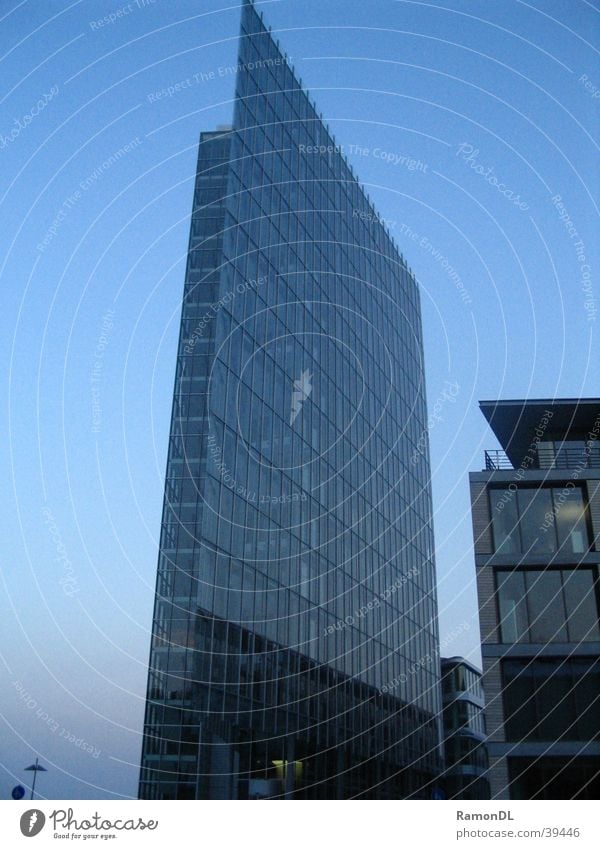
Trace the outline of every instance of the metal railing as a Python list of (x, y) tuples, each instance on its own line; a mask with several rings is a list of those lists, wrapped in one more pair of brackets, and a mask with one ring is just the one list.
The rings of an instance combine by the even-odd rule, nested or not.
[[(532, 461), (522, 465), (526, 469), (563, 469), (586, 468), (600, 469), (600, 445), (594, 445), (585, 450), (564, 448), (557, 451), (551, 449), (538, 449)], [(494, 450), (485, 450), (485, 470), (511, 470), (515, 468), (504, 451)]]
[(492, 450), (485, 450), (485, 470), (512, 470), (513, 466), (504, 451)]

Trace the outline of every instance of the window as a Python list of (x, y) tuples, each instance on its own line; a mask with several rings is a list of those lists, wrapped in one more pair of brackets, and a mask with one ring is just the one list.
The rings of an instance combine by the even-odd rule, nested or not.
[(465, 728), (478, 733), (484, 733), (484, 728), (483, 713), (481, 709), (468, 701), (460, 699), (456, 699), (455, 701), (444, 707), (444, 727), (453, 731)]
[(562, 593), (561, 574), (557, 569), (544, 572), (533, 571), (525, 573), (530, 627), (530, 638), (532, 642), (542, 642), (563, 641), (567, 639), (566, 619)]
[(489, 493), (491, 513), (493, 520), (493, 527), (496, 553), (508, 554), (518, 552), (520, 548), (517, 505), (515, 493), (507, 490), (499, 489), (491, 489)]
[(534, 660), (511, 660), (502, 662), (503, 699), (506, 735), (509, 742), (528, 740), (540, 741), (569, 740), (600, 740), (600, 716), (597, 709), (597, 696), (600, 686), (600, 660), (584, 658), (538, 658)]
[(583, 440), (545, 441), (538, 444), (538, 460), (539, 468), (573, 468), (578, 466), (596, 468), (600, 467), (600, 447), (593, 439)]
[(501, 635), (502, 642), (514, 642), (527, 641), (528, 631), (528, 619), (525, 594), (524, 572), (497, 572), (499, 614)]
[(590, 544), (586, 522), (586, 511), (582, 488), (569, 483), (564, 486), (556, 487), (504, 489), (493, 488), (489, 490), (495, 552), (499, 554), (525, 553), (542, 555), (557, 552), (576, 554), (584, 553)]
[(598, 800), (600, 792), (600, 758), (582, 756), (574, 757), (551, 757), (546, 756), (533, 758), (508, 758), (508, 764), (510, 780), (510, 799), (576, 799)]
[(496, 572), (500, 637), (502, 642), (528, 642), (535, 643), (595, 641), (600, 639), (598, 608), (593, 570), (580, 568), (571, 570), (549, 569), (541, 570), (500, 571)]
[(521, 535), (521, 550), (528, 553), (551, 553), (556, 549), (554, 537), (542, 530), (547, 517), (551, 516), (552, 508), (552, 498), (550, 489), (517, 489), (517, 498), (519, 517), (519, 527)]

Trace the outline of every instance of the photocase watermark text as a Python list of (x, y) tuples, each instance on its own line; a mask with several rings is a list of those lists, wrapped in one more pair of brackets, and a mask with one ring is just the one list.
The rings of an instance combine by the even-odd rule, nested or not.
[(444, 421), (440, 414), (446, 402), (455, 403), (460, 390), (459, 382), (453, 381), (445, 381), (444, 388), (434, 403), (431, 414), (429, 416), (426, 429), (421, 433), (411, 459), (413, 465), (417, 463), (420, 457), (425, 455), (427, 444), (427, 434), (435, 427), (436, 423)]
[(79, 591), (72, 563), (69, 558), (59, 529), (52, 512), (48, 507), (44, 507), (43, 513), (48, 531), (54, 543), (57, 555), (57, 561), (63, 568), (63, 573), (59, 580), (65, 594), (69, 597), (74, 597)]
[(463, 142), (457, 147), (456, 156), (461, 156), (463, 161), (470, 166), (473, 171), (483, 177), (488, 184), (496, 188), (498, 192), (508, 199), (512, 201), (517, 208), (524, 211), (530, 208), (528, 204), (521, 200), (520, 195), (515, 193), (512, 189), (508, 188), (505, 183), (500, 181), (495, 175), (493, 166), (487, 167), (478, 163), (479, 150), (469, 143)]
[(54, 98), (58, 94), (59, 88), (57, 85), (53, 85), (48, 93), (43, 94), (41, 97), (28, 112), (20, 117), (13, 120), (13, 122), (16, 126), (12, 129), (8, 135), (0, 132), (0, 149), (4, 149), (10, 144), (18, 139), (21, 134), (46, 107)]

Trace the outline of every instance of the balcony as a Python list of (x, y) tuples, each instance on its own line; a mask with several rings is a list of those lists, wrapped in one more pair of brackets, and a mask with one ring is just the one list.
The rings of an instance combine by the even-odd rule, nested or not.
[[(587, 448), (562, 448), (558, 451), (552, 448), (546, 449), (541, 448), (534, 454), (526, 455), (521, 467), (526, 470), (537, 469), (571, 469), (580, 468), (600, 469), (600, 446), (593, 444)], [(498, 450), (485, 450), (485, 471), (513, 470), (515, 467), (504, 451)]]
[(485, 450), (485, 471), (507, 470), (511, 470), (514, 468), (504, 451), (496, 450)]

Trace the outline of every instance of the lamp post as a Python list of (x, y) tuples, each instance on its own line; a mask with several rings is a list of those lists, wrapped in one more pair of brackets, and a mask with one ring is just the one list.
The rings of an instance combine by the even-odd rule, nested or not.
[(47, 771), (43, 766), (39, 765), (39, 760), (36, 756), (36, 760), (34, 765), (31, 765), (25, 768), (25, 771), (33, 771), (34, 773), (32, 785), (30, 799), (33, 800), (34, 796), (35, 786), (37, 774), (38, 772)]

